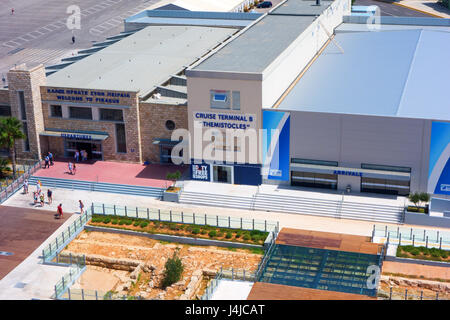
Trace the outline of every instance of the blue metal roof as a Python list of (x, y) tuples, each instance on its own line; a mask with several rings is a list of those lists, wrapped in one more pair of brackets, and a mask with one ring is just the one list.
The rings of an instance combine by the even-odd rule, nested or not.
[(338, 33), (335, 39), (343, 49), (343, 53), (331, 42), (280, 104), (278, 109), (316, 112), (354, 114), (445, 120), (450, 120), (450, 107), (448, 91), (448, 77), (450, 73), (450, 60), (447, 55), (450, 50), (450, 32), (419, 29), (372, 32), (358, 32)]

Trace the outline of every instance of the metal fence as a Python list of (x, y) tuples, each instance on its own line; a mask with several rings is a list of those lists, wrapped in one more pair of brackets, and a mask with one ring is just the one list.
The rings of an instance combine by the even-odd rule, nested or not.
[(78, 217), (70, 226), (54, 239), (47, 247), (43, 249), (42, 253), (42, 257), (43, 263), (50, 264), (54, 263), (54, 259), (61, 250), (80, 233), (83, 229), (85, 224), (91, 219), (92, 215), (87, 209), (83, 214)]
[(377, 242), (391, 244), (421, 246), (446, 250), (450, 250), (450, 232), (447, 232), (439, 230), (432, 230), (408, 228), (374, 225), (372, 233), (372, 242)]
[[(42, 167), (41, 161), (37, 161), (32, 164), (23, 164), (17, 166), (19, 174), (20, 174), (18, 178), (14, 180), (7, 179), (3, 182), (0, 183), (0, 204), (7, 200), (12, 195), (23, 187), (23, 183), (25, 179), (29, 179), (32, 174)], [(19, 169), (22, 168), (22, 170)]]
[(408, 290), (409, 289), (396, 290), (395, 291), (393, 287), (389, 287), (389, 291), (381, 290), (383, 289), (378, 289), (378, 293), (377, 295), (379, 299), (384, 300), (449, 300), (445, 298), (440, 297), (438, 292), (432, 295), (428, 293), (424, 294), (423, 289), (420, 294), (420, 295), (415, 294), (411, 294)]
[(187, 213), (170, 210), (153, 209), (112, 205), (101, 204), (97, 203), (92, 203), (91, 210), (92, 214), (109, 215), (114, 216), (136, 218), (158, 221), (170, 222), (200, 225), (206, 225), (225, 228), (229, 228), (247, 230), (256, 230), (268, 232), (279, 231), (279, 223), (273, 221), (252, 219), (248, 219), (205, 214)]
[(68, 288), (66, 292), (61, 295), (60, 300), (145, 300), (140, 296), (119, 295), (110, 291), (106, 292), (95, 290), (78, 289)]
[(206, 288), (204, 293), (199, 300), (209, 300), (211, 299), (219, 284), (222, 279), (230, 279), (233, 281), (237, 280), (255, 282), (257, 278), (256, 273), (247, 271), (245, 269), (241, 270), (237, 269), (224, 270), (221, 268), (220, 270), (212, 280)]
[[(54, 286), (55, 296), (54, 294), (55, 299), (60, 299), (60, 298), (80, 276), (86, 269), (86, 260), (85, 256), (76, 259), (72, 262), (74, 263), (69, 265), (69, 273), (65, 274)], [(64, 265), (66, 264), (61, 264)]]

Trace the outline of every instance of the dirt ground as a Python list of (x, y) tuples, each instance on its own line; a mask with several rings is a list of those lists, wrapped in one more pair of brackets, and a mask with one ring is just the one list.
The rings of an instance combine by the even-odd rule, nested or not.
[[(113, 291), (119, 294), (139, 295), (147, 299), (178, 299), (185, 291), (194, 275), (204, 270), (217, 271), (221, 268), (228, 269), (232, 268), (251, 272), (255, 272), (262, 256), (243, 249), (231, 249), (208, 246), (194, 246), (172, 243), (166, 243), (143, 237), (100, 232), (88, 232), (84, 231), (65, 248), (64, 253), (81, 254), (99, 256), (116, 259), (124, 259), (136, 262), (146, 266), (133, 279), (132, 272), (88, 265), (87, 269), (76, 285), (79, 288), (103, 291)], [(182, 278), (179, 282), (165, 289), (161, 289), (165, 262), (173, 255), (176, 250), (184, 266)], [(201, 293), (205, 286), (205, 278), (196, 287), (196, 295)]]

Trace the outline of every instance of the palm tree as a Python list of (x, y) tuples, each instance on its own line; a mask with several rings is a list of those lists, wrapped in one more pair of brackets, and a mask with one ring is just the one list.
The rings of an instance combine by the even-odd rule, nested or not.
[(25, 139), (26, 137), (22, 130), (22, 125), (21, 121), (16, 118), (12, 117), (7, 117), (9, 118), (4, 118), (0, 119), (0, 145), (8, 148), (10, 152), (11, 161), (13, 169), (13, 177), (16, 178), (16, 165), (15, 144), (17, 139)]

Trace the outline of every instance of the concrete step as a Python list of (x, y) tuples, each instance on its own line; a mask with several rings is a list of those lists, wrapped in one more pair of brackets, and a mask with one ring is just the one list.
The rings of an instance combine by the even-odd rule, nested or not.
[(146, 196), (156, 198), (161, 198), (165, 189), (162, 188), (116, 184), (108, 183), (83, 181), (67, 179), (32, 176), (29, 180), (30, 187), (37, 183), (39, 179), (44, 187), (49, 187), (71, 189), (90, 191), (136, 195)]

